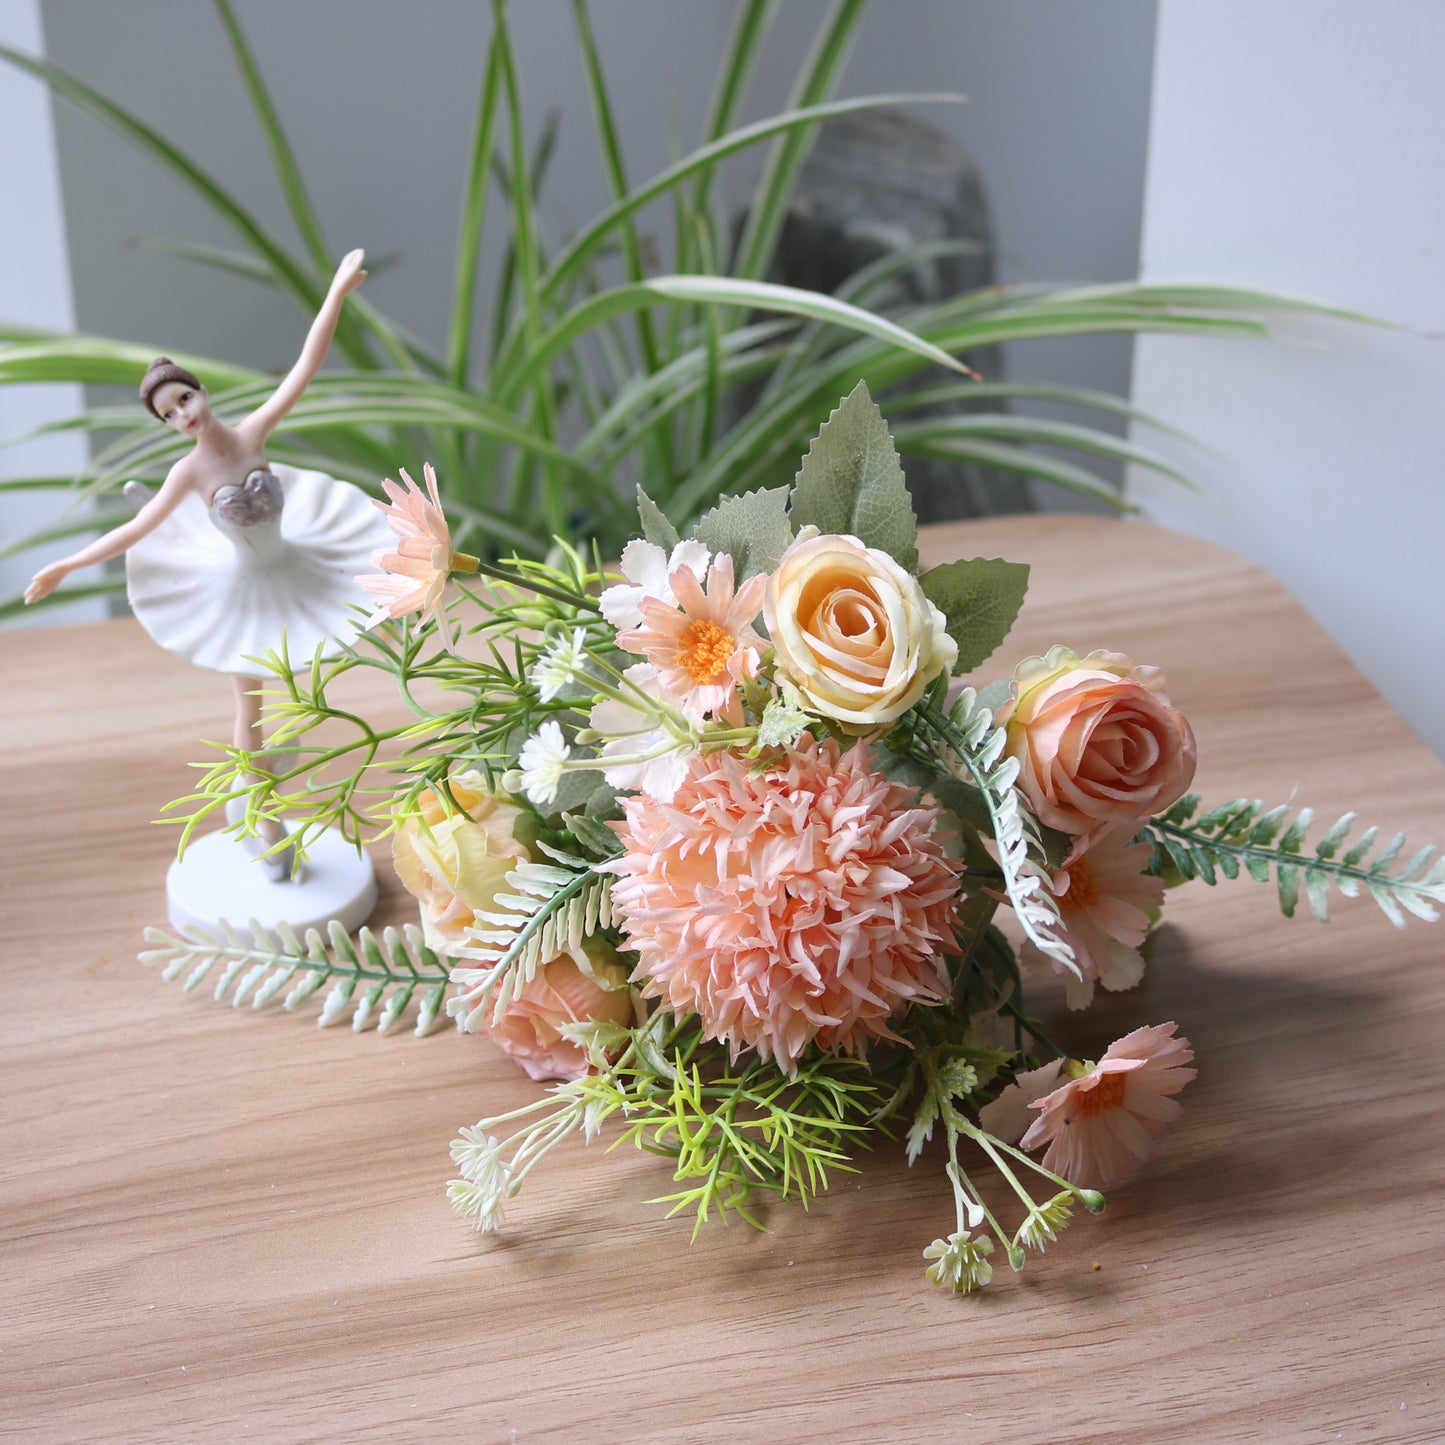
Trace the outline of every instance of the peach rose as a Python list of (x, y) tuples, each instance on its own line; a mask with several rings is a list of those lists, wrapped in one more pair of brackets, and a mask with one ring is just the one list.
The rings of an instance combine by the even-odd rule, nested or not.
[(1020, 762), (1019, 785), (1039, 819), (1047, 826), (1077, 837), (1070, 856), (1079, 855), (1107, 830), (1132, 826), (1176, 801), (1189, 788), (1196, 766), (1195, 740), (1187, 720), (1170, 706), (1161, 669), (1135, 666), (1127, 656), (1098, 650), (1081, 659), (1069, 648), (1054, 647), (1045, 658), (1030, 657), (1016, 668), (1009, 700), (999, 710), (995, 720), (1007, 729), (1006, 753)]
[(764, 618), (775, 648), (778, 674), (794, 686), (810, 710), (856, 729), (870, 729), (894, 721), (916, 703), (931, 680), (952, 667), (958, 652), (942, 614), (924, 595), (918, 581), (885, 552), (865, 547), (856, 537), (818, 533), (806, 527), (785, 553), (769, 581), (764, 600)]
[(503, 888), (507, 872), (532, 854), (513, 832), (523, 810), (505, 793), (490, 791), (482, 774), (468, 771), (450, 779), (451, 792), (463, 811), (448, 815), (443, 799), (435, 791), (425, 794), (418, 817), (409, 818), (393, 837), (393, 863), (404, 886), (419, 900), (425, 943), (438, 954), (454, 955), (468, 942), (464, 930), (472, 924), (476, 910), (491, 908), (496, 893)]
[(572, 1023), (605, 1022), (629, 1027), (634, 1021), (634, 1003), (626, 969), (611, 949), (599, 944), (587, 944), (584, 948), (564, 953), (539, 968), (496, 1024), (491, 1022), (489, 1009), (482, 1027), (533, 1080), (573, 1080), (588, 1072), (587, 1055), (581, 1046), (563, 1036), (560, 1028)]

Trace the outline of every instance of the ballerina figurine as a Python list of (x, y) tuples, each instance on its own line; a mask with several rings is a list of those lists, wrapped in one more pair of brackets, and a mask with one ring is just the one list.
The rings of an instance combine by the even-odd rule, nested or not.
[[(140, 400), (159, 420), (196, 442), (132, 519), (35, 574), (24, 595), (29, 604), (46, 596), (71, 572), (126, 553), (128, 597), (137, 618), (157, 643), (200, 667), (232, 675), (235, 699), (234, 743), (265, 767), (259, 688), (264, 680), (257, 657), (272, 651), (305, 663), (327, 642), (350, 639), (365, 623), (353, 579), (391, 535), (380, 511), (361, 489), (318, 472), (267, 464), (265, 443), (304, 393), (329, 352), (344, 299), (364, 281), (363, 252), (355, 249), (342, 260), (297, 361), (268, 400), (232, 427), (214, 415), (205, 388), (193, 374), (163, 356), (151, 363), (140, 386)], [(291, 876), (289, 850), (265, 859), (277, 879)], [(270, 847), (285, 834), (273, 823), (262, 835)]]

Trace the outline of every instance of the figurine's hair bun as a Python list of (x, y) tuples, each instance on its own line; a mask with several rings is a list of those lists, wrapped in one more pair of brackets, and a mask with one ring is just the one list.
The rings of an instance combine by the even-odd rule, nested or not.
[(159, 415), (153, 403), (154, 393), (162, 386), (171, 382), (180, 382), (196, 390), (203, 390), (202, 385), (192, 373), (164, 356), (158, 356), (149, 366), (139, 387), (139, 398), (144, 406), (159, 419)]

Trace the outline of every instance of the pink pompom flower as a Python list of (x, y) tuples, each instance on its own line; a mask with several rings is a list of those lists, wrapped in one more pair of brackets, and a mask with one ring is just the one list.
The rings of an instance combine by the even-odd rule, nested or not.
[(1182, 1115), (1182, 1106), (1172, 1097), (1197, 1076), (1194, 1069), (1186, 1067), (1194, 1057), (1187, 1039), (1177, 1035), (1177, 1024), (1139, 1028), (1113, 1043), (1093, 1067), (1066, 1066), (1067, 1073), (1079, 1068), (1078, 1075), (1028, 1106), (1039, 1113), (1020, 1143), (1025, 1150), (1048, 1145), (1042, 1164), (1077, 1186), (1107, 1188), (1130, 1175), (1136, 1164), (1153, 1158), (1163, 1129)]
[(887, 1020), (911, 1004), (943, 1002), (950, 986), (941, 953), (950, 945), (959, 873), (931, 830), (938, 810), (916, 805), (909, 790), (872, 771), (863, 742), (843, 754), (835, 741), (803, 735), (775, 766), (759, 773), (744, 759), (725, 751), (694, 755), (672, 803), (636, 797), (624, 800), (625, 820), (615, 824), (626, 853), (606, 867), (617, 876), (612, 901), (624, 916), (627, 946), (640, 954), (633, 981), (676, 1013), (696, 1013), (707, 1036), (727, 1041), (734, 1053), (752, 1047), (791, 1074), (809, 1044), (861, 1054), (870, 1040), (891, 1036)]

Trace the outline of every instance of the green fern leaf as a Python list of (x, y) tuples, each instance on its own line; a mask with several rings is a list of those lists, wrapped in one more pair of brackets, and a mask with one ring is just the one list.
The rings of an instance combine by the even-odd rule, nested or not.
[(367, 1028), (379, 1004), (378, 1031), (389, 1032), (404, 1018), (419, 985), (431, 985), (418, 1014), (415, 1032), (419, 1037), (434, 1028), (448, 980), (441, 961), (424, 943), (419, 928), (385, 929), (379, 938), (368, 929), (359, 930), (359, 949), (335, 921), (329, 928), (329, 943), (313, 928), (302, 941), (288, 925), (278, 924), (269, 930), (254, 922), (243, 931), (221, 920), (214, 930), (198, 930), (199, 940), (184, 939), (157, 928), (146, 930), (146, 941), (156, 946), (140, 954), (142, 964), (160, 965), (163, 979), (173, 980), (189, 969), (183, 988), (193, 991), (222, 964), (213, 992), (217, 1001), (261, 1009), (286, 991), (281, 1008), (293, 1012), (328, 983), (332, 984), (318, 1020), (323, 1027), (338, 1021), (350, 1008), (359, 988), (362, 993), (351, 1014), (354, 1030)]
[(1160, 874), (1166, 855), (1181, 873), (1189, 873), (1181, 858), (1206, 882), (1213, 882), (1216, 870), (1232, 880), (1243, 870), (1260, 883), (1275, 879), (1282, 911), (1287, 917), (1296, 913), (1301, 885), (1313, 916), (1320, 922), (1328, 922), (1330, 887), (1346, 897), (1355, 897), (1364, 886), (1393, 924), (1404, 927), (1407, 913), (1425, 921), (1435, 921), (1445, 897), (1445, 863), (1433, 845), (1420, 848), (1402, 866), (1394, 866), (1405, 845), (1405, 834), (1397, 834), (1371, 859), (1379, 830), (1369, 827), (1341, 859), (1337, 856), (1358, 815), (1348, 812), (1328, 828), (1312, 853), (1306, 852), (1306, 836), (1315, 819), (1312, 809), (1302, 808), (1289, 823), (1290, 810), (1286, 805), (1265, 811), (1259, 801), (1235, 800), (1212, 809), (1191, 823), (1195, 809), (1191, 794), (1190, 809), (1181, 813), (1178, 806), (1152, 820), (1138, 836), (1155, 847), (1151, 871)]
[(552, 863), (522, 862), (505, 876), (509, 891), (495, 895), (493, 909), (477, 913), (474, 925), (466, 931), (473, 942), (460, 951), (451, 976), (461, 991), (447, 1005), (465, 1031), (475, 1030), (489, 1007), (494, 1021), (500, 1017), (542, 965), (562, 952), (580, 946), (587, 937), (612, 927), (611, 878), (597, 873), (590, 862), (539, 844)]
[(1078, 975), (1073, 949), (1063, 938), (1062, 922), (1051, 889), (1043, 841), (1036, 823), (1015, 787), (1019, 767), (1015, 758), (1001, 758), (1007, 737), (1003, 729), (994, 726), (992, 710), (981, 704), (973, 688), (965, 688), (946, 717), (930, 704), (921, 705), (918, 716), (939, 743), (940, 760), (959, 778), (977, 788), (988, 811), (1008, 897), (1026, 937), (1046, 956)]

